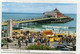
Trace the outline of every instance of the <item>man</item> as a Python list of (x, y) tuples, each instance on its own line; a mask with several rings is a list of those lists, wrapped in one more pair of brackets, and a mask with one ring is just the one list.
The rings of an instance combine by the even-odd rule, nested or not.
[(21, 47), (21, 43), (19, 38), (18, 40), (18, 44), (19, 48)]
[(8, 42), (7, 45), (7, 50), (9, 47), (8, 46)]
[(48, 44), (46, 45), (50, 46), (50, 40), (48, 40)]
[(22, 37), (22, 42), (23, 44), (24, 37)]
[(26, 39), (25, 41), (26, 47), (28, 44), (28, 39)]

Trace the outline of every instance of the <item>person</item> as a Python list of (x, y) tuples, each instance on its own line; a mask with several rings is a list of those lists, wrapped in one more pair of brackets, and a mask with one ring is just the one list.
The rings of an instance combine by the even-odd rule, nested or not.
[(40, 41), (38, 41), (38, 45), (40, 45)]
[(62, 37), (62, 43), (64, 43), (64, 37)]
[(45, 37), (44, 40), (45, 44), (47, 40)]
[(7, 50), (9, 48), (7, 43)]
[(60, 44), (62, 44), (62, 39), (60, 39)]
[(47, 46), (47, 42), (46, 41), (45, 46)]
[(68, 43), (68, 35), (66, 38), (66, 43)]
[(24, 37), (22, 37), (22, 42), (23, 44)]
[(44, 38), (42, 38), (42, 43), (44, 43)]
[(48, 40), (48, 46), (50, 46), (50, 40)]
[(29, 37), (29, 43), (31, 43), (31, 37)]
[(28, 44), (28, 39), (26, 39), (25, 41), (26, 47)]
[(18, 44), (19, 48), (21, 47), (21, 43), (19, 38), (18, 40)]
[(30, 39), (30, 43), (32, 43), (32, 38), (33, 40), (32, 36)]
[(32, 39), (32, 43), (34, 43), (34, 36)]

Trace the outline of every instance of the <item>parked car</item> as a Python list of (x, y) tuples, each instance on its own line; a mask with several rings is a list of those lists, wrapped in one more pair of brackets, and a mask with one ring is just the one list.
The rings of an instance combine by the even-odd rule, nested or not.
[(64, 45), (59, 45), (54, 49), (64, 51), (71, 51), (71, 49), (70, 48), (66, 48), (68, 47)]
[(63, 48), (60, 50), (65, 51), (72, 51), (68, 48)]
[(61, 44), (72, 50), (73, 48), (73, 46), (68, 43), (65, 43)]

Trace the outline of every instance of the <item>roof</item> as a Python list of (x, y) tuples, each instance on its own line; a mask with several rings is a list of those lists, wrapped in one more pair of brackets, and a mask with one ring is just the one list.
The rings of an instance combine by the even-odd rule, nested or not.
[(52, 30), (45, 30), (43, 33), (46, 35), (53, 35), (53, 34)]

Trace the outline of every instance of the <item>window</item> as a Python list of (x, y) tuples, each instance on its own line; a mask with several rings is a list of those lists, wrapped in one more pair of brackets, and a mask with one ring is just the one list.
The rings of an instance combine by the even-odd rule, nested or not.
[(63, 37), (63, 35), (58, 35), (58, 37)]

